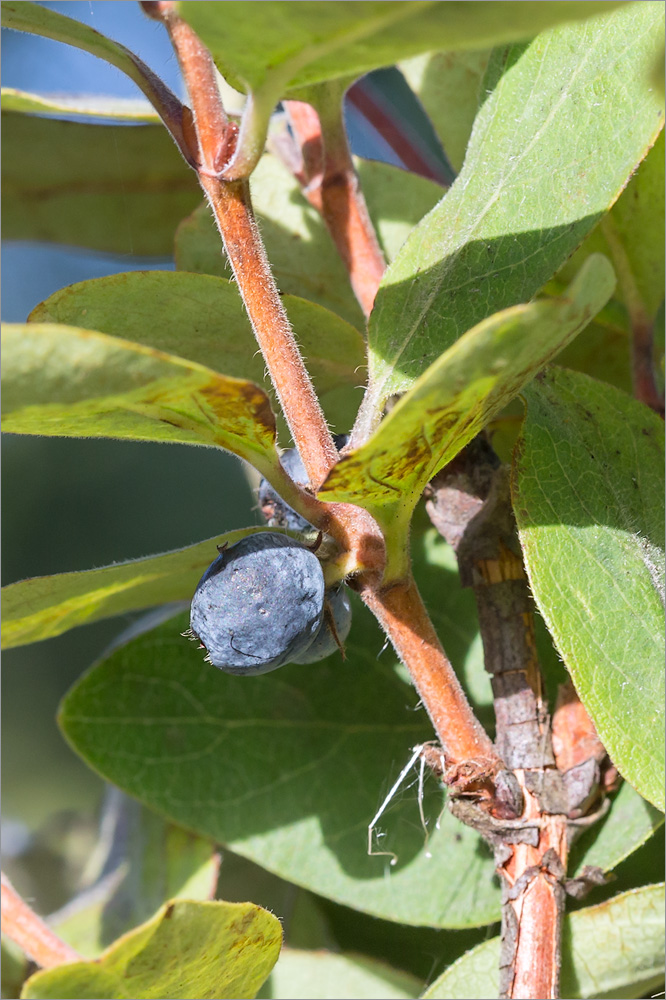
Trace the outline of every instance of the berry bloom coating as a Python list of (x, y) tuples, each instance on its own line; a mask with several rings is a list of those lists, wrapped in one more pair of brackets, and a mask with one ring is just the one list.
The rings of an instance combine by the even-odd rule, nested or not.
[(190, 626), (193, 636), (200, 639), (208, 653), (207, 659), (215, 666), (229, 673), (250, 675), (266, 672), (293, 661), (310, 647), (318, 633), (323, 619), (325, 591), (323, 572), (318, 559), (309, 549), (292, 539), (274, 532), (265, 532), (247, 536), (221, 553), (204, 574), (198, 584), (191, 606)]
[[(352, 619), (352, 615), (348, 589), (343, 584), (326, 592), (324, 614), (320, 629), (311, 645), (302, 653), (293, 659), (295, 663), (306, 664), (317, 662), (337, 652), (344, 643), (350, 631)], [(335, 634), (332, 628), (330, 624), (334, 624)]]
[[(303, 533), (312, 530), (312, 525), (290, 507), (276, 492), (266, 479), (262, 478), (258, 490), (258, 497), (260, 509), (268, 524), (273, 527), (281, 527)], [(292, 479), (301, 486), (309, 486), (309, 479), (297, 449), (293, 448), (285, 450), (280, 457), (280, 463)], [(339, 452), (345, 446), (349, 439), (349, 435), (334, 435), (334, 442)]]

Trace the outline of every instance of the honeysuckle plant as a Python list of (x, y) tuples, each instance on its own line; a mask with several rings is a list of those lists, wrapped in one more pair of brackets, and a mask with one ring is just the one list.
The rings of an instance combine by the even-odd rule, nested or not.
[[(79, 46), (125, 71), (148, 99), (145, 106), (105, 105), (106, 126), (84, 120), (100, 108), (17, 90), (3, 94), (5, 234), (115, 250), (119, 203), (97, 138), (109, 128), (134, 188), (142, 254), (174, 249), (177, 271), (136, 271), (64, 287), (3, 333), (3, 429), (8, 433), (175, 442), (225, 449), (249, 463), (313, 529), (302, 538), (319, 556), (327, 586), (342, 584), (352, 592), (354, 624), (343, 649), (321, 661), (246, 678), (217, 671), (183, 636), (189, 616), (172, 602), (187, 602), (218, 549), (263, 529), (249, 526), (180, 550), (100, 569), (27, 579), (3, 590), (3, 645), (35, 642), (102, 618), (165, 605), (167, 610), (97, 662), (64, 699), (59, 720), (67, 740), (98, 773), (163, 818), (190, 862), (151, 918), (101, 951), (100, 939), (83, 947), (71, 922), (48, 926), (3, 882), (3, 928), (43, 970), (25, 980), (21, 997), (252, 997), (323, 996), (326, 978), (341, 997), (637, 997), (661, 983), (663, 887), (640, 880), (617, 894), (605, 884), (619, 864), (651, 839), (663, 820), (663, 384), (658, 332), (663, 328), (663, 3), (146, 2), (140, 7), (168, 31), (188, 95), (185, 105), (131, 52), (83, 24), (34, 3), (3, 2), (3, 25)], [(227, 848), (366, 921), (381, 917), (404, 944), (438, 928), (436, 972), (415, 979), (386, 944), (380, 964), (363, 957), (363, 933), (350, 952), (306, 951), (281, 946), (280, 913), (210, 898), (215, 870), (209, 843)], [(344, 128), (343, 99), (367, 72), (397, 64), (431, 118), (447, 186), (408, 170), (352, 160)], [(279, 453), (296, 447), (310, 486), (290, 479)], [(409, 130), (390, 139), (407, 166), (421, 162)], [(245, 96), (241, 114), (224, 110), (230, 87)], [(399, 781), (416, 779), (415, 794), (402, 795)], [(92, 184), (77, 202), (77, 184), (84, 175)], [(331, 433), (350, 433), (340, 453)], [(463, 953), (453, 931), (470, 933)]]

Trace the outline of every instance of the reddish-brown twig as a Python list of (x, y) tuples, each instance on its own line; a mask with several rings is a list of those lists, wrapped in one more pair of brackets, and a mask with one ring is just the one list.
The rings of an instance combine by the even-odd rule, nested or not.
[(317, 109), (303, 102), (287, 101), (285, 105), (294, 134), (302, 151), (303, 171), (299, 178), (309, 201), (321, 214), (348, 272), (353, 291), (366, 317), (370, 314), (386, 265), (359, 183), (348, 145), (343, 116), (343, 90), (335, 85), (317, 89)]
[(68, 963), (84, 961), (83, 957), (55, 934), (18, 894), (7, 877), (2, 872), (1, 881), (2, 888), (1, 897), (2, 931), (24, 951), (27, 956), (43, 968), (49, 968)]
[[(242, 296), (286, 418), (313, 487), (317, 490), (339, 458), (276, 288), (252, 212), (247, 181), (223, 180), (223, 156), (232, 156), (236, 134), (223, 112), (211, 57), (192, 30), (178, 16), (170, 2), (152, 5), (167, 26), (189, 91), (198, 142), (199, 179), (211, 205)], [(384, 540), (375, 521), (365, 510), (349, 504), (321, 503), (312, 497), (308, 504), (308, 519), (318, 528), (331, 534), (343, 549), (340, 560), (342, 572), (358, 573), (357, 584), (366, 603), (376, 614), (411, 674), (443, 746), (447, 747), (447, 764), (464, 766), (471, 757), (480, 776), (491, 775), (498, 760), (489, 739), (476, 720), (438, 640), (411, 579), (382, 592), (380, 588), (385, 556)], [(336, 163), (345, 170), (350, 156), (344, 138), (344, 150), (329, 142), (330, 177), (337, 171)], [(380, 276), (377, 272), (371, 285), (373, 297)]]

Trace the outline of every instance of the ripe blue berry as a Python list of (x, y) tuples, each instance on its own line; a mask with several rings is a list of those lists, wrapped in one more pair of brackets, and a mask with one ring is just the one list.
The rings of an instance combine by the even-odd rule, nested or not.
[(247, 536), (221, 553), (201, 578), (192, 601), (190, 623), (192, 635), (200, 639), (208, 653), (207, 659), (216, 667), (234, 674), (259, 674), (293, 661), (310, 647), (318, 633), (323, 619), (325, 590), (323, 572), (317, 557), (306, 547), (283, 535), (271, 531)]
[[(259, 506), (268, 524), (273, 527), (281, 527), (303, 533), (312, 530), (312, 525), (290, 507), (276, 492), (266, 479), (262, 478), (259, 486), (258, 493)], [(285, 451), (280, 457), (280, 463), (292, 479), (301, 486), (309, 486), (309, 479), (303, 463), (297, 450), (293, 448)], [(334, 435), (334, 442), (339, 452), (349, 440), (349, 435)]]
[(326, 591), (323, 619), (319, 631), (310, 646), (303, 652), (293, 659), (295, 663), (304, 664), (314, 663), (327, 657), (338, 651), (343, 645), (350, 631), (352, 618), (348, 589), (342, 584), (337, 587)]

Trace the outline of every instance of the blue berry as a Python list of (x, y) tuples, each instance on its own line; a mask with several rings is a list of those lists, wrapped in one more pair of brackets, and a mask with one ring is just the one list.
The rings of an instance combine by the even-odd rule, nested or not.
[(342, 584), (337, 587), (329, 589), (326, 593), (323, 619), (319, 631), (310, 646), (303, 652), (294, 658), (293, 662), (301, 664), (313, 663), (323, 659), (338, 651), (343, 645), (350, 631), (352, 618), (348, 589)]
[[(262, 478), (258, 490), (259, 505), (268, 524), (273, 527), (281, 527), (302, 533), (312, 530), (312, 525), (290, 507), (276, 492), (266, 479)], [(292, 479), (300, 485), (306, 487), (310, 485), (308, 476), (298, 451), (293, 448), (285, 451), (280, 457), (280, 463)], [(349, 435), (334, 435), (334, 441), (339, 452), (343, 448), (349, 439)]]
[(251, 675), (266, 672), (293, 661), (310, 647), (318, 634), (324, 615), (325, 584), (322, 569), (318, 559), (308, 548), (288, 537), (274, 532), (265, 532), (247, 536), (234, 545), (221, 552), (199, 581), (191, 606), (190, 624), (192, 636), (200, 639), (208, 653), (207, 659), (215, 666), (230, 673)]

